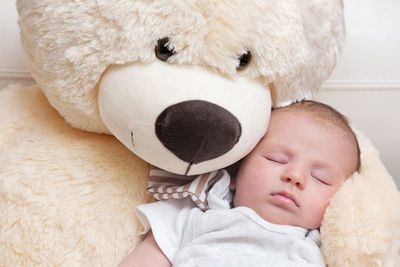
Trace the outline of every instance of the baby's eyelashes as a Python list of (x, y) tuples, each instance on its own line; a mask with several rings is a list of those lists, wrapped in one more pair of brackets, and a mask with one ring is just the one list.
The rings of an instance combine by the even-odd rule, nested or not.
[(324, 180), (320, 178), (313, 176), (312, 176), (316, 181), (322, 184), (330, 186), (328, 185), (331, 185)]
[(312, 178), (318, 182), (318, 183), (322, 183), (321, 184), (330, 186), (331, 184), (329, 180), (326, 176), (327, 175), (323, 175), (319, 173), (311, 172), (311, 174)]
[(283, 165), (288, 163), (288, 158), (283, 155), (275, 154), (271, 154), (269, 155), (265, 155), (264, 158), (265, 158), (269, 161), (276, 163), (281, 164)]

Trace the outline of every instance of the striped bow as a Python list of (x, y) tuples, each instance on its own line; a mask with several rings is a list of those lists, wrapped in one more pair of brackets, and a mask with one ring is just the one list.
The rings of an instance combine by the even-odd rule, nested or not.
[(200, 209), (204, 211), (209, 208), (207, 200), (207, 196), (210, 189), (223, 175), (223, 171), (219, 170), (196, 176), (189, 176), (174, 174), (151, 165), (148, 186), (148, 193), (158, 200), (177, 199), (182, 199), (189, 196)]

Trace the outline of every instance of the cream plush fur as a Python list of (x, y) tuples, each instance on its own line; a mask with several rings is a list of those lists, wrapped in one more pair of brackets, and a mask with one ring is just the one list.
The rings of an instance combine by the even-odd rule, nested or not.
[(137, 204), (149, 201), (146, 192), (147, 183), (148, 165), (136, 157), (114, 138), (110, 136), (85, 132), (70, 127), (50, 105), (41, 91), (37, 88), (11, 87), (0, 91), (0, 105), (5, 112), (0, 112), (0, 266), (8, 267), (21, 266), (115, 266), (133, 247), (138, 241), (138, 226), (134, 214), (134, 208)]
[[(214, 103), (226, 109), (240, 121), (243, 128), (240, 140), (231, 151), (206, 162), (194, 171), (199, 173), (229, 164), (228, 159), (237, 160), (251, 150), (265, 131), (271, 105), (284, 105), (299, 99), (310, 98), (333, 69), (344, 39), (342, 1), (322, 0), (293, 1), (289, 0), (177, 1), (121, 0), (115, 1), (17, 0), (22, 41), (27, 55), (29, 67), (39, 86), (34, 88), (10, 87), (0, 92), (0, 266), (114, 266), (131, 251), (138, 241), (139, 226), (134, 215), (135, 206), (150, 200), (146, 193), (147, 161), (161, 165), (166, 148), (150, 146), (158, 141), (149, 131), (154, 131), (154, 115), (177, 102), (191, 99), (181, 98), (185, 88), (196, 93), (195, 99)], [(400, 266), (400, 194), (369, 141), (359, 134), (362, 153), (362, 171), (349, 179), (334, 197), (321, 227), (323, 253), (328, 266)], [(165, 37), (170, 37), (169, 45), (177, 53), (161, 64), (153, 52), (157, 41)], [(252, 61), (246, 69), (237, 72), (238, 58), (247, 51), (252, 51)], [(181, 162), (171, 156), (167, 165), (177, 172), (182, 172)], [(245, 97), (255, 101), (252, 106), (240, 104)], [(262, 127), (254, 128), (244, 122), (249, 119)], [(126, 116), (134, 105), (136, 117)], [(149, 101), (156, 100), (170, 98), (168, 103)], [(136, 134), (149, 137), (145, 139), (136, 138)], [(146, 99), (143, 90), (151, 90)], [(132, 142), (125, 142), (127, 132)], [(174, 69), (163, 77), (166, 69)], [(146, 145), (152, 150), (147, 154)]]

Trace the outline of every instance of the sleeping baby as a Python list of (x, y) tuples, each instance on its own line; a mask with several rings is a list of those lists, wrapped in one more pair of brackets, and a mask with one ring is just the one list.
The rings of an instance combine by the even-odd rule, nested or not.
[(189, 184), (173, 188), (165, 186), (150, 190), (151, 194), (160, 199), (169, 199), (137, 206), (137, 214), (147, 234), (144, 239), (119, 266), (306, 266), (325, 266), (319, 247), (319, 228), (330, 199), (340, 187), (344, 181), (360, 168), (360, 154), (357, 140), (345, 117), (334, 109), (324, 104), (313, 101), (302, 101), (272, 111), (268, 130), (266, 134), (252, 151), (242, 162), (235, 178), (231, 178), (226, 169), (199, 176)]

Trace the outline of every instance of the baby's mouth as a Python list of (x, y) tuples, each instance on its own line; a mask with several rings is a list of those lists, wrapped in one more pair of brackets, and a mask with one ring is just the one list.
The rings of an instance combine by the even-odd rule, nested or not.
[(297, 201), (293, 195), (289, 193), (283, 191), (283, 192), (272, 193), (271, 196), (275, 199), (282, 202), (291, 205), (295, 205), (293, 206), (299, 207), (299, 205)]

